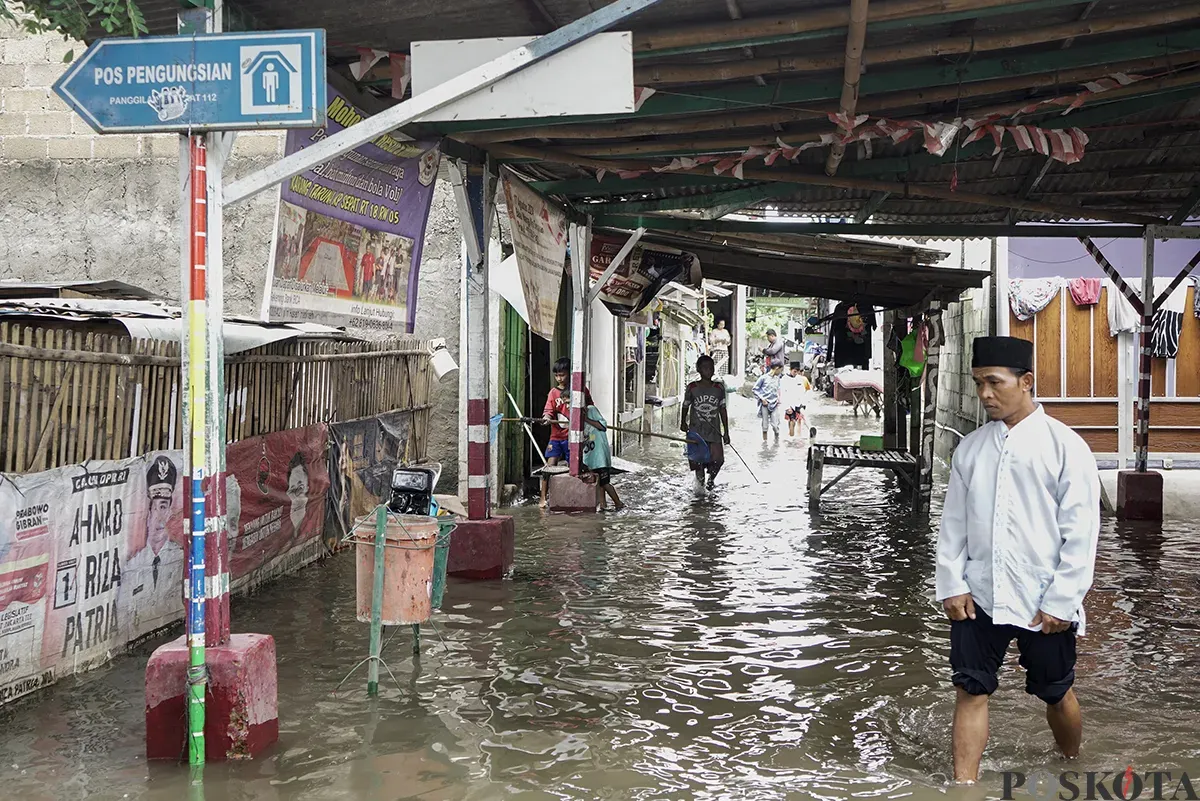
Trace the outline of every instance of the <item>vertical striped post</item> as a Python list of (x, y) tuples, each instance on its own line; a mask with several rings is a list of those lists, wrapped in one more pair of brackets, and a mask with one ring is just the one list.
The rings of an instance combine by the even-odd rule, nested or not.
[(188, 593), (187, 640), (189, 648), (188, 691), (188, 747), (189, 765), (202, 765), (205, 760), (205, 744), (204, 729), (207, 676), (205, 660), (205, 600), (206, 514), (204, 488), (207, 441), (205, 432), (207, 377), (206, 345), (207, 199), (206, 146), (204, 136), (189, 136), (190, 190), (190, 263), (188, 317), (188, 354), (190, 417), (184, 424), (191, 435), (190, 467), (191, 517)]
[(1151, 398), (1151, 377), (1152, 363), (1151, 350), (1153, 319), (1155, 308), (1153, 285), (1154, 277), (1154, 238), (1148, 230), (1144, 237), (1144, 252), (1142, 306), (1140, 340), (1139, 376), (1137, 406), (1136, 471), (1142, 474), (1148, 470), (1150, 400)]
[(572, 370), (570, 389), (571, 395), (569, 434), (569, 467), (571, 476), (579, 476), (582, 471), (583, 442), (584, 438), (583, 423), (585, 413), (586, 361), (588, 349), (588, 324), (589, 318), (587, 298), (590, 284), (590, 222), (586, 225), (572, 224), (570, 228), (570, 241), (573, 287)]
[(208, 134), (206, 155), (207, 197), (207, 235), (204, 242), (209, 243), (206, 260), (206, 308), (207, 394), (206, 417), (207, 446), (205, 467), (207, 476), (206, 497), (206, 647), (213, 647), (228, 644), (230, 636), (230, 568), (226, 522), (226, 453), (225, 354), (223, 334), (223, 257), (222, 249), (223, 209), (221, 194), (223, 166), (233, 144), (233, 133)]
[[(477, 259), (467, 265), (466, 295), (467, 321), (467, 379), (468, 389), (467, 412), (467, 465), (468, 469), (467, 498), (468, 517), (472, 520), (489, 519), (491, 509), (490, 387), (488, 254), (496, 184), (494, 169), (490, 162), (480, 175), (464, 175), (467, 209), (460, 201), (460, 224), (471, 229), (476, 245)], [(468, 262), (472, 261), (472, 248), (468, 248)]]

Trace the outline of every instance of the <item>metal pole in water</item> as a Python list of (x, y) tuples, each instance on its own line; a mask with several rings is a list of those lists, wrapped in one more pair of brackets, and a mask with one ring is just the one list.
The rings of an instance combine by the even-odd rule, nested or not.
[(419, 656), (421, 649), (421, 645), (420, 624), (412, 624), (413, 640), (413, 645), (412, 647), (414, 656)]
[(368, 669), (368, 696), (378, 695), (380, 653), (381, 649), (382, 609), (384, 582), (386, 515), (386, 508), (381, 504), (376, 511), (376, 521), (372, 605)]
[(190, 467), (192, 512), (191, 517), (187, 637), (189, 649), (189, 668), (187, 674), (188, 699), (188, 756), (190, 766), (204, 765), (205, 759), (205, 699), (207, 680), (205, 645), (205, 521), (206, 515), (204, 489), (206, 450), (206, 398), (207, 382), (206, 337), (206, 290), (207, 214), (206, 146), (204, 136), (190, 136), (189, 143), (191, 182), (190, 213), (190, 290), (188, 310), (189, 336), (188, 340), (190, 420), (186, 421), (191, 433)]

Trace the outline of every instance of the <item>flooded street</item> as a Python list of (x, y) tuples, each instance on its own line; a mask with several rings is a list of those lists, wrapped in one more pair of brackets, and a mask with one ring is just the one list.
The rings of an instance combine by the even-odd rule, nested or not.
[[(872, 471), (855, 471), (810, 516), (804, 487), (806, 442), (761, 443), (750, 402), (735, 398), (733, 442), (763, 483), (756, 483), (732, 453), (711, 497), (695, 498), (678, 444), (655, 444), (622, 455), (647, 466), (646, 472), (614, 479), (629, 510), (600, 516), (545, 515), (534, 507), (517, 508), (517, 564), (511, 581), (452, 583), (418, 662), (412, 659), (409, 631), (398, 631), (383, 652), (396, 681), (385, 675), (377, 703), (366, 700), (364, 667), (338, 686), (367, 652), (368, 629), (354, 619), (354, 558), (347, 552), (234, 603), (234, 630), (270, 633), (278, 639), (280, 742), (263, 761), (207, 766), (203, 796), (211, 801), (310, 799), (697, 799), (998, 798), (1003, 770), (1188, 770), (1200, 789), (1200, 694), (1197, 690), (1200, 535), (1193, 529), (1139, 530), (1104, 522), (1095, 587), (1088, 597), (1088, 636), (1080, 640), (1077, 688), (1084, 714), (1083, 757), (1069, 767), (1055, 758), (1042, 703), (1024, 693), (1014, 646), (994, 698), (984, 780), (978, 788), (941, 787), (950, 767), (949, 627), (933, 597), (934, 522), (907, 515), (896, 478)], [(17, 799), (187, 798), (187, 768), (145, 763), (142, 674), (151, 647), (0, 710), (0, 797)], [(823, 440), (852, 439), (855, 420), (841, 412), (815, 416)]]

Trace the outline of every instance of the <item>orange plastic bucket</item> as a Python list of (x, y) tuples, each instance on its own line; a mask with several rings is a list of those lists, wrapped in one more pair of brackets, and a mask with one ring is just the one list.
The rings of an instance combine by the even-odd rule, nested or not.
[[(431, 617), (431, 598), (433, 586), (435, 549), (439, 532), (439, 525), (435, 517), (388, 514), (385, 534), (382, 624), (389, 626), (423, 623)], [(375, 560), (374, 529), (364, 525), (359, 534), (356, 550), (357, 572), (357, 620), (370, 624)]]

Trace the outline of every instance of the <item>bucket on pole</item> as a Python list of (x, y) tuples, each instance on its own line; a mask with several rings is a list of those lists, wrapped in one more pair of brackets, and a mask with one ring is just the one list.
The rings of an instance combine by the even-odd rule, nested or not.
[[(419, 624), (431, 617), (434, 575), (435, 552), (439, 537), (439, 525), (436, 517), (388, 514), (384, 541), (382, 607), (381, 624), (387, 626)], [(357, 577), (357, 619), (361, 622), (372, 623), (372, 603), (376, 560), (374, 538), (356, 540)]]

